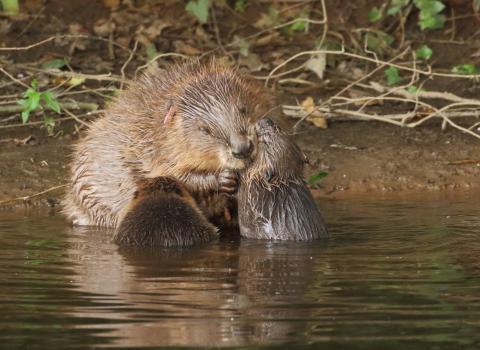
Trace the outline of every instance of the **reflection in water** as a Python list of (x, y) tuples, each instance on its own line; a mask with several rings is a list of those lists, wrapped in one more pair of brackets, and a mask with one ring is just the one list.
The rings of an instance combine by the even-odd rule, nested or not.
[(113, 296), (123, 304), (112, 308), (99, 308), (83, 310), (75, 316), (127, 320), (131, 322), (119, 323), (117, 328), (107, 334), (111, 338), (118, 339), (118, 345), (128, 346), (153, 345), (205, 346), (234, 345), (286, 341), (289, 334), (304, 330), (284, 320), (308, 317), (308, 309), (301, 310), (288, 307), (303, 297), (312, 279), (314, 264), (313, 255), (322, 245), (300, 244), (279, 244), (250, 241), (223, 240), (215, 243), (185, 250), (169, 249), (158, 251), (126, 248), (118, 249), (110, 244), (105, 236), (94, 230), (80, 232), (76, 229), (71, 236), (75, 248), (70, 255), (80, 264), (73, 281), (82, 290), (99, 295)]
[(109, 232), (68, 228), (60, 216), (41, 213), (0, 213), (0, 232), (2, 239), (0, 270), (1, 289), (0, 294), (0, 348), (56, 348), (102, 346), (142, 347), (155, 346), (254, 346), (325, 347), (331, 349), (383, 349), (387, 348), (426, 349), (480, 349), (480, 222), (476, 198), (437, 198), (433, 200), (322, 201), (322, 207), (333, 236), (329, 242), (299, 243), (276, 243), (230, 238), (190, 249), (149, 250), (121, 249), (111, 243)]

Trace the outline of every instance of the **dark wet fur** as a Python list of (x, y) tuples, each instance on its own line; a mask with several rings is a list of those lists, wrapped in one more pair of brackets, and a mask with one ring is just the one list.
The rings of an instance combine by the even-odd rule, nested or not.
[(293, 141), (268, 118), (259, 122), (257, 128), (260, 143), (258, 157), (242, 176), (238, 197), (240, 230), (242, 237), (259, 239), (290, 240), (300, 241), (320, 239), (328, 236), (328, 232), (323, 219), (309, 190), (303, 178), (304, 155)]
[(191, 197), (186, 199), (187, 195), (181, 185), (167, 178), (159, 177), (153, 181), (140, 184), (140, 188), (136, 194), (135, 203), (120, 223), (115, 236), (115, 242), (121, 245), (148, 247), (192, 246), (196, 244), (208, 242), (217, 237), (217, 230), (207, 220), (195, 206)]

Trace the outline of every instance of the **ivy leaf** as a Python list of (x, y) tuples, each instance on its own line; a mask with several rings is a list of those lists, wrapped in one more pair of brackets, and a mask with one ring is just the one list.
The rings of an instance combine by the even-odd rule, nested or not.
[(328, 173), (323, 171), (321, 171), (309, 177), (307, 181), (310, 184), (314, 184), (320, 180), (328, 175)]
[(63, 67), (66, 65), (66, 61), (63, 59), (52, 59), (42, 64), (41, 68), (46, 70), (51, 69), (58, 69)]
[(410, 86), (406, 89), (407, 91), (408, 92), (414, 94), (421, 92), (425, 91), (424, 90), (415, 86), (416, 85), (412, 85)]
[(420, 48), (415, 51), (416, 55), (418, 58), (427, 60), (431, 58), (433, 52), (428, 46), (424, 44)]
[(452, 68), (452, 72), (458, 74), (472, 75), (476, 74), (480, 74), (480, 68), (477, 67), (473, 64), (463, 64), (459, 65), (456, 65), (456, 66)]
[(186, 8), (186, 10), (192, 14), (198, 19), (200, 23), (204, 24), (208, 22), (209, 9), (210, 5), (209, 0), (191, 0), (187, 3)]
[(369, 21), (373, 23), (380, 21), (382, 18), (382, 14), (380, 10), (375, 6), (369, 11), (368, 16)]
[(387, 84), (390, 86), (394, 85), (401, 81), (401, 76), (400, 78), (399, 72), (397, 68), (391, 66), (384, 71), (387, 78)]
[(409, 2), (409, 0), (392, 0), (391, 4), (387, 11), (387, 14), (390, 15), (394, 15), (400, 12), (404, 6), (405, 7)]

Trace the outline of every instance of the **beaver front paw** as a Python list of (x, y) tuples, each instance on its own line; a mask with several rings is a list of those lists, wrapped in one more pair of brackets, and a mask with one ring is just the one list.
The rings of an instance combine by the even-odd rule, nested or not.
[(237, 191), (238, 187), (238, 177), (237, 173), (231, 170), (225, 170), (218, 174), (218, 189), (220, 193), (233, 194)]

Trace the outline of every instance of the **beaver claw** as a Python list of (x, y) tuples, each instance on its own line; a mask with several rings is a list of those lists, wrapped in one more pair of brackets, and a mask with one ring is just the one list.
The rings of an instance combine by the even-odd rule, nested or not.
[(218, 174), (218, 185), (219, 191), (220, 193), (233, 194), (237, 191), (238, 187), (238, 177), (236, 173), (234, 171), (230, 170), (225, 170)]

